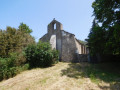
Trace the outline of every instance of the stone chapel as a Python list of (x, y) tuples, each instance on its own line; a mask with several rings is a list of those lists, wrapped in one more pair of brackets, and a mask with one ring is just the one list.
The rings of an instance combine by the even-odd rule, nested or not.
[(78, 39), (75, 38), (75, 35), (64, 30), (63, 29), (63, 25), (59, 22), (57, 20), (53, 19), (49, 25), (48, 23), (48, 27), (47, 34), (46, 34), (42, 37), (40, 39), (41, 41), (46, 42), (50, 42), (52, 49), (55, 49), (59, 51), (59, 59), (60, 61), (71, 62), (77, 62), (79, 59), (79, 55), (83, 55), (87, 54), (86, 46), (84, 44), (80, 43)]

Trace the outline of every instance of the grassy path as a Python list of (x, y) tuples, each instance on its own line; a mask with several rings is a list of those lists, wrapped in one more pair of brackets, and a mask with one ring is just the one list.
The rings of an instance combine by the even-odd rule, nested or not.
[[(110, 86), (112, 84), (110, 83), (115, 81), (108, 82), (107, 82), (103, 79), (104, 80), (98, 79), (94, 79), (94, 74), (92, 77), (92, 74), (86, 73), (85, 68), (88, 67), (89, 69), (90, 65), (87, 63), (76, 64), (68, 63), (64, 63), (60, 62), (54, 66), (47, 68), (39, 68), (26, 71), (25, 71), (18, 75), (14, 77), (4, 81), (0, 82), (0, 90), (104, 90), (113, 90), (110, 88), (115, 88)], [(118, 88), (119, 88), (119, 85), (115, 86)]]

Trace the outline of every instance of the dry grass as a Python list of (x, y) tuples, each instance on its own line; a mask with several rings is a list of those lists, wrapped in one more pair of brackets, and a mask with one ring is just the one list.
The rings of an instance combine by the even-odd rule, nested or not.
[[(111, 83), (117, 83), (113, 80), (108, 82), (103, 79), (99, 78), (95, 78), (93, 73), (92, 79), (89, 74), (90, 73), (86, 73), (87, 68), (91, 67), (90, 66), (90, 64), (86, 63), (77, 64), (67, 63), (60, 62), (54, 66), (47, 68), (39, 68), (26, 71), (25, 71), (18, 75), (13, 78), (7, 79), (9, 80), (5, 80), (1, 82), (0, 83), (0, 90), (110, 90), (114, 89), (114, 87), (111, 87)], [(119, 88), (119, 84), (117, 81), (118, 85), (115, 88)], [(120, 89), (116, 89), (114, 90), (118, 90)], [(98, 81), (97, 83), (95, 82)]]

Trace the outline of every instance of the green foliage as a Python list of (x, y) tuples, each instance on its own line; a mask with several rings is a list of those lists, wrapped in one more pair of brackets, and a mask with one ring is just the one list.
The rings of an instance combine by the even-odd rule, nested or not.
[[(90, 78), (91, 81), (97, 84), (100, 84), (102, 82), (111, 83), (109, 84), (118, 83), (120, 82), (119, 76), (120, 78), (120, 71), (119, 73), (120, 66), (119, 68), (120, 64), (119, 62), (110, 62), (108, 63), (101, 63), (97, 64), (83, 63), (70, 63), (68, 68), (67, 68), (63, 70), (62, 69), (62, 74), (60, 75), (65, 75), (71, 78), (74, 78), (78, 80), (78, 79), (83, 78)], [(114, 90), (113, 88), (112, 90)]]
[(120, 17), (120, 8), (119, 10), (120, 6), (120, 1), (118, 0), (111, 0), (113, 1), (109, 0), (95, 0), (92, 5), (92, 6), (94, 9), (94, 15), (98, 21), (102, 23), (104, 27), (104, 28), (108, 28), (110, 25), (113, 26), (114, 26), (114, 24), (119, 22), (120, 20), (119, 15)]
[(58, 60), (58, 52), (55, 50), (51, 50), (50, 44), (46, 42), (43, 42), (39, 41), (39, 42), (36, 46), (35, 44), (31, 45), (28, 46), (25, 51), (26, 53), (27, 62), (29, 63), (31, 68), (34, 67), (45, 67), (53, 65), (52, 64), (57, 62)]
[(82, 73), (86, 73), (83, 75), (88, 75), (86, 76), (90, 77), (91, 81), (97, 83), (97, 85), (100, 81), (101, 80), (105, 81), (106, 82), (114, 82), (118, 80), (116, 79), (120, 76), (118, 70), (117, 72), (118, 68), (117, 70), (113, 70), (117, 68), (115, 66), (114, 68), (114, 63), (117, 67), (120, 63), (115, 63), (117, 62), (113, 63), (108, 63), (94, 64), (91, 65), (86, 67), (85, 70), (86, 71)]
[(30, 67), (29, 66), (28, 64), (20, 65), (18, 66), (16, 63), (17, 58), (16, 60), (17, 57), (13, 55), (10, 56), (12, 57), (6, 58), (0, 58), (0, 80), (7, 79), (16, 75), (21, 72), (21, 71), (26, 70)]
[(17, 52), (21, 53), (24, 48), (28, 45), (32, 43), (35, 43), (34, 38), (30, 35), (19, 30), (14, 29), (16, 28), (7, 27), (7, 29), (5, 30), (1, 30), (0, 33), (0, 57), (9, 57), (9, 53), (13, 52)]
[(8, 27), (7, 26), (6, 30), (0, 30), (0, 80), (6, 79), (14, 76), (22, 71), (27, 69), (29, 68), (29, 64), (26, 64), (26, 61), (25, 52), (23, 52), (24, 48), (28, 46), (30, 44), (36, 43), (35, 42), (34, 38), (29, 34), (33, 31), (25, 24), (21, 23), (21, 25), (20, 25), (18, 30), (14, 28)]
[(98, 26), (94, 20), (93, 25), (93, 26), (88, 36), (89, 39), (87, 39), (89, 47), (90, 47), (90, 54), (93, 55), (97, 53), (103, 54), (104, 53), (104, 49), (106, 41), (105, 39), (107, 39), (105, 37), (106, 31), (102, 29), (99, 25)]
[(32, 33), (32, 29), (28, 28), (30, 27), (23, 23), (20, 23), (19, 30), (21, 31), (29, 34)]
[[(94, 20), (92, 28), (88, 37), (88, 44), (90, 48), (90, 52), (93, 54), (98, 53), (103, 54), (120, 55), (120, 36), (119, 38), (120, 32), (120, 17), (119, 19), (120, 13), (120, 1), (118, 0), (95, 0), (92, 5), (93, 9), (94, 9), (94, 13), (93, 15), (95, 16), (95, 20)], [(101, 26), (98, 25), (101, 24)], [(94, 21), (96, 20), (97, 22)]]

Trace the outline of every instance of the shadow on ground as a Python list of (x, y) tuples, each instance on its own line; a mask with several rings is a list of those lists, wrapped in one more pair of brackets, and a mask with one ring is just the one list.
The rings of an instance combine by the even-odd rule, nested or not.
[[(69, 67), (68, 68), (61, 71), (62, 72), (61, 74), (62, 76), (65, 75), (71, 78), (79, 79), (80, 78), (90, 78), (92, 82), (97, 83), (100, 88), (104, 90), (105, 89), (115, 90), (119, 90), (120, 88), (120, 62), (112, 62), (108, 63), (102, 63), (98, 64), (82, 63), (73, 63), (69, 64)], [(102, 82), (103, 81), (110, 84), (110, 86), (107, 86), (101, 85), (98, 83)]]

